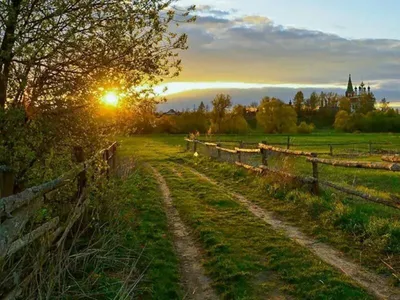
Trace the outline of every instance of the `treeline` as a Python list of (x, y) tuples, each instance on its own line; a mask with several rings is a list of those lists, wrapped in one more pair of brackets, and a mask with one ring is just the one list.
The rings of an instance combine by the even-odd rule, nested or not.
[(311, 133), (316, 128), (334, 128), (339, 131), (352, 132), (358, 131), (367, 132), (400, 132), (400, 116), (397, 110), (389, 108), (389, 104), (384, 98), (377, 109), (376, 100), (372, 93), (364, 94), (352, 99), (333, 93), (312, 93), (309, 98), (305, 99), (304, 95), (300, 90), (288, 105), (278, 98), (264, 97), (259, 103), (255, 102), (248, 106), (238, 104), (233, 106), (231, 96), (222, 94), (217, 95), (212, 102), (212, 106), (209, 110), (202, 101), (197, 109), (183, 111), (170, 114), (157, 114), (155, 104), (143, 102), (137, 108), (133, 114), (131, 110), (126, 114), (122, 113), (119, 117), (120, 129), (129, 134), (142, 133), (172, 133), (172, 134), (193, 132), (206, 133), (244, 134), (250, 131), (262, 131), (266, 133)]

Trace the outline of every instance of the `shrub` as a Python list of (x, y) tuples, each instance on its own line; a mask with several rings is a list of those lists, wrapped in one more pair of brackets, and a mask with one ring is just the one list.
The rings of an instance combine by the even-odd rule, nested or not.
[(315, 127), (314, 124), (308, 124), (305, 122), (301, 122), (299, 126), (297, 128), (297, 132), (303, 134), (310, 134), (314, 131)]

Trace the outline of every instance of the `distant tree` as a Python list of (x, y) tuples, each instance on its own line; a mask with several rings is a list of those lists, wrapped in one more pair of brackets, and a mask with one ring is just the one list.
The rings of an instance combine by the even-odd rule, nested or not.
[(246, 107), (242, 105), (238, 104), (234, 106), (232, 110), (232, 114), (236, 116), (242, 116), (244, 117), (246, 113)]
[(385, 99), (387, 98), (382, 98), (384, 99), (381, 99), (380, 103), (380, 107), (381, 111), (386, 112), (389, 110), (389, 102)]
[(257, 108), (259, 104), (256, 102), (255, 101), (251, 102), (252, 103), (248, 106), (250, 107), (255, 108)]
[(351, 102), (349, 98), (345, 97), (341, 97), (339, 100), (339, 110), (341, 110), (345, 111), (349, 113), (351, 112)]
[(348, 112), (344, 110), (340, 110), (336, 115), (334, 124), (334, 128), (337, 130), (342, 131), (347, 131), (349, 128), (349, 123), (351, 118)]
[(375, 110), (376, 99), (375, 98), (373, 94), (372, 93), (370, 94), (362, 94), (359, 98), (359, 102), (355, 112), (359, 113), (366, 114)]
[(204, 113), (206, 112), (206, 108), (202, 100), (197, 110), (197, 112), (205, 114)]
[(212, 102), (213, 107), (212, 114), (212, 121), (215, 125), (217, 133), (221, 131), (221, 124), (226, 114), (228, 108), (232, 107), (231, 97), (230, 95), (218, 94), (214, 99)]
[(300, 113), (303, 108), (304, 104), (304, 95), (302, 91), (298, 91), (295, 96), (294, 99), (294, 107), (298, 115)]
[(314, 91), (310, 96), (310, 97), (306, 102), (306, 107), (307, 109), (312, 111), (316, 110), (317, 106), (319, 105), (320, 99), (317, 93)]
[(265, 97), (261, 102), (259, 109), (256, 116), (258, 124), (259, 123), (266, 133), (291, 133), (296, 132), (297, 115), (295, 110), (291, 106), (284, 104), (281, 100), (274, 98)]

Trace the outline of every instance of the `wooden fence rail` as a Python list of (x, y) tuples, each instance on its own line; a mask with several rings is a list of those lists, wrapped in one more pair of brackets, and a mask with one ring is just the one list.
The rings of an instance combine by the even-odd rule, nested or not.
[[(106, 170), (106, 176), (110, 170), (116, 167), (116, 159), (117, 143), (113, 143), (112, 145), (100, 151), (90, 159), (83, 162), (83, 153), (82, 149), (74, 149), (74, 151), (78, 164), (69, 171), (55, 179), (37, 186), (32, 187), (14, 195), (9, 195), (0, 199), (0, 218), (5, 219), (0, 225), (0, 258), (4, 258), (9, 257), (46, 234), (50, 236), (52, 241), (56, 241), (58, 236), (62, 235), (57, 244), (58, 247), (62, 245), (72, 227), (82, 214), (89, 203), (90, 198), (86, 198), (86, 170), (98, 160), (104, 161), (107, 165)], [(78, 189), (78, 202), (68, 219), (62, 222), (56, 217), (21, 236), (25, 228), (29, 221), (41, 207), (44, 203), (43, 196), (62, 187), (75, 181), (77, 179)], [(17, 294), (15, 289), (8, 294), (7, 299), (14, 299)], [(23, 282), (27, 282), (28, 276)], [(19, 292), (21, 287), (17, 286)], [(4, 181), (1, 187), (4, 188)], [(48, 245), (42, 245), (44, 248)]]
[[(393, 156), (389, 157), (385, 156), (381, 159), (388, 162), (370, 162), (348, 161), (318, 158), (318, 153), (296, 150), (285, 149), (271, 146), (264, 141), (258, 144), (258, 149), (249, 149), (237, 147), (234, 150), (221, 147), (221, 144), (207, 143), (209, 147), (215, 147), (219, 152), (218, 157), (221, 158), (220, 151), (224, 151), (230, 153), (238, 153), (238, 160), (235, 164), (248, 170), (261, 174), (271, 173), (306, 184), (311, 184), (313, 194), (319, 194), (319, 186), (321, 185), (373, 202), (378, 203), (398, 209), (400, 209), (400, 198), (396, 195), (388, 194), (390, 199), (376, 196), (348, 187), (336, 183), (319, 180), (319, 173), (318, 164), (324, 164), (336, 167), (355, 168), (370, 169), (399, 172), (400, 170), (400, 164), (397, 163), (399, 158), (398, 156)], [(312, 163), (312, 177), (308, 177), (296, 175), (273, 169), (268, 167), (268, 152), (273, 152), (285, 155), (294, 156), (305, 157), (307, 162)], [(262, 165), (256, 167), (243, 163), (241, 153), (256, 154), (261, 154)], [(197, 144), (196, 140), (185, 139), (187, 142)], [(246, 143), (238, 142), (242, 145)]]

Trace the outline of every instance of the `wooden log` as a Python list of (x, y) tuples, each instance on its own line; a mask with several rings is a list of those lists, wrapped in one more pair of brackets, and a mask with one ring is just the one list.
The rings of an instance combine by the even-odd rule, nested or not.
[(194, 141), (194, 140), (187, 138), (185, 138), (185, 142), (186, 141), (190, 143), (193, 143)]
[(261, 174), (263, 171), (263, 169), (251, 166), (252, 165), (249, 165), (239, 162), (236, 161), (235, 164), (238, 166), (242, 167), (246, 169), (254, 172), (259, 173)]
[(400, 164), (392, 163), (370, 162), (347, 161), (341, 160), (323, 159), (321, 158), (307, 158), (307, 161), (311, 162), (315, 162), (328, 165), (343, 167), (354, 168), (375, 169), (381, 170), (400, 171)]
[(221, 151), (235, 154), (238, 152), (235, 150), (224, 148), (217, 146), (216, 149)]
[(245, 153), (259, 153), (262, 151), (259, 148), (255, 149), (248, 149), (240, 148), (236, 148), (234, 149), (238, 152)]
[(4, 254), (5, 256), (6, 251), (11, 243), (18, 237), (25, 227), (30, 218), (36, 213), (43, 203), (43, 198), (36, 198), (31, 205), (22, 208), (15, 212), (12, 218), (4, 221), (0, 226), (0, 256)]
[(63, 229), (63, 227), (59, 227), (49, 236), (48, 243), (44, 244), (40, 250), (42, 255), (42, 259), (37, 260), (34, 264), (33, 267), (33, 271), (20, 282), (11, 292), (7, 294), (3, 300), (15, 300), (19, 298), (23, 291), (23, 290), (33, 279), (36, 276), (37, 272), (41, 270), (41, 268), (50, 256), (51, 255), (44, 255), (48, 249), (56, 239), (61, 233)]
[(54, 218), (50, 221), (44, 224), (17, 240), (12, 243), (7, 250), (6, 253), (7, 256), (10, 256), (26, 246), (33, 242), (40, 237), (47, 233), (53, 229), (58, 225), (59, 221), (59, 217), (55, 217), (57, 218)]
[(204, 145), (213, 147), (217, 147), (217, 144), (215, 143), (205, 142)]
[(384, 161), (389, 162), (400, 163), (400, 155), (395, 155), (391, 156), (382, 156), (381, 160), (382, 159)]
[(279, 148), (278, 148), (260, 143), (259, 146), (260, 149), (262, 149), (274, 152), (286, 154), (296, 156), (301, 156), (312, 157), (315, 153), (303, 151), (294, 150), (290, 150)]
[(97, 153), (90, 159), (84, 163), (81, 163), (74, 167), (68, 172), (65, 173), (57, 178), (53, 180), (34, 187), (29, 188), (20, 193), (6, 197), (0, 199), (0, 216), (4, 216), (5, 214), (9, 214), (16, 209), (22, 206), (29, 204), (33, 200), (44, 195), (69, 183), (73, 181), (74, 178), (84, 170), (93, 162), (100, 156), (105, 152), (105, 150), (101, 150)]
[(386, 199), (367, 194), (368, 193), (362, 192), (348, 187), (342, 186), (344, 185), (325, 181), (320, 181), (320, 184), (337, 190), (345, 193), (359, 197), (369, 201), (381, 204), (395, 208), (400, 209), (400, 201), (395, 201), (393, 197), (392, 196), (393, 201), (387, 200)]

